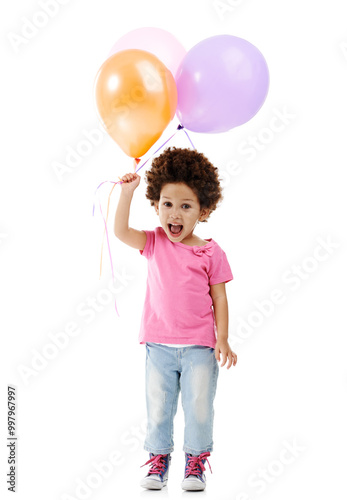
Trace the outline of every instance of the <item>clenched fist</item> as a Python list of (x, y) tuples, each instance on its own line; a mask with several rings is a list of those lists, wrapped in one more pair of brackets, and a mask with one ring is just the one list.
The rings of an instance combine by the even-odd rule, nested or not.
[[(140, 182), (141, 178), (137, 173), (128, 173), (123, 176), (118, 178), (122, 181), (121, 186), (122, 191), (128, 193), (132, 193), (138, 186)], [(134, 159), (134, 169), (136, 169), (137, 163), (136, 159), (135, 161)]]

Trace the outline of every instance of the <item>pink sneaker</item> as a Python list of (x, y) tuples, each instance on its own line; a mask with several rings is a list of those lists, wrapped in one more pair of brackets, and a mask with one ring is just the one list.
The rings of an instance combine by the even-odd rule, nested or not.
[(150, 489), (162, 489), (167, 484), (169, 467), (171, 462), (171, 458), (170, 454), (161, 454), (155, 455), (150, 452), (150, 459), (143, 465), (141, 467), (150, 463), (152, 464), (148, 473), (141, 481), (140, 485), (145, 488)]
[(209, 452), (205, 452), (197, 456), (193, 456), (190, 454), (185, 453), (186, 459), (185, 471), (185, 475), (183, 480), (181, 484), (183, 490), (192, 491), (204, 490), (206, 486), (206, 478), (204, 472), (202, 472), (206, 470), (204, 465), (207, 459), (208, 463), (212, 474), (211, 467), (207, 458), (210, 454)]

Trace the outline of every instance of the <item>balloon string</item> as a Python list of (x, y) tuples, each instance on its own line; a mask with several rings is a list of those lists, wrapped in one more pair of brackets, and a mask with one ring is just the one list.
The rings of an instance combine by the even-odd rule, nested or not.
[[(110, 192), (108, 197), (107, 212), (106, 217), (106, 221), (104, 218), (105, 224), (105, 226), (103, 236), (101, 252), (100, 272), (100, 274), (99, 278), (100, 280), (102, 269), (102, 262), (103, 248), (105, 235), (106, 233), (108, 244), (109, 242), (107, 230), (107, 223), (109, 212), (110, 198), (116, 183), (115, 183)], [(114, 275), (112, 261), (111, 262), (111, 266), (113, 279), (114, 279)], [(100, 205), (100, 209), (101, 211), (101, 207)]]
[(171, 140), (183, 126), (179, 125), (178, 126), (176, 132), (160, 146), (142, 165), (138, 168), (137, 169), (135, 172), (136, 173), (154, 156), (161, 148), (165, 146), (165, 144)]
[[(110, 197), (115, 186), (118, 182), (113, 184), (115, 185), (113, 186), (109, 195), (108, 200), (107, 210), (106, 221), (103, 215), (101, 205), (99, 201), (99, 204), (100, 210), (102, 217), (104, 221), (104, 232), (103, 236), (101, 252), (100, 269), (100, 273), (99, 280), (101, 276), (102, 266), (102, 261), (103, 249), (105, 233), (107, 238), (108, 249), (110, 257), (112, 273), (113, 281), (114, 284), (114, 279), (113, 262), (112, 262), (110, 246), (107, 228), (107, 222), (109, 211), (109, 209)], [(117, 308), (116, 299), (115, 301), (115, 309), (118, 316), (120, 316)]]
[[(95, 199), (97, 193), (99, 195), (98, 191), (101, 186), (105, 183), (109, 182), (114, 184), (118, 184), (120, 181), (115, 182), (113, 181), (103, 181), (103, 182), (99, 184), (99, 185), (95, 191), (94, 196), (93, 208), (93, 212), (92, 214), (94, 217), (95, 209)], [(100, 201), (99, 204), (100, 206)]]
[[(100, 273), (99, 280), (102, 272), (102, 261), (104, 242), (105, 234), (107, 239), (108, 249), (111, 265), (113, 281), (114, 277), (113, 265), (110, 246), (108, 234), (107, 226), (109, 211), (110, 201), (111, 195), (116, 184), (122, 184), (124, 181), (116, 181), (118, 182), (110, 181), (103, 181), (99, 185), (95, 191), (94, 197), (93, 210), (93, 217), (95, 212), (95, 198), (98, 194), (99, 207), (104, 223), (104, 230), (102, 242), (100, 264)], [(99, 189), (103, 184), (109, 182), (114, 184), (109, 194), (107, 208), (106, 219), (104, 218), (99, 197)], [(146, 163), (176, 135), (178, 131), (183, 130), (188, 138), (193, 148), (196, 149), (191, 140), (183, 125), (179, 124), (174, 134), (161, 145), (142, 165), (135, 170), (136, 174)], [(117, 309), (116, 300), (115, 302), (115, 308), (119, 317), (119, 314)], [(135, 161), (141, 161), (136, 158)]]
[(186, 130), (184, 128), (183, 130), (188, 138), (193, 148), (196, 150), (196, 149), (191, 140)]

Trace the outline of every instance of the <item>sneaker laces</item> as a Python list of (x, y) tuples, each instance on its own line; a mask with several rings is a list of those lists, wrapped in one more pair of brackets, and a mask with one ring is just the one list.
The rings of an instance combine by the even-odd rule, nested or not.
[(209, 462), (207, 458), (210, 454), (209, 452), (205, 452), (197, 456), (191, 456), (187, 455), (187, 461), (185, 477), (187, 477), (190, 475), (195, 475), (199, 476), (203, 473), (202, 472), (206, 470), (204, 464), (203, 460), (206, 460), (209, 466), (211, 472), (212, 474), (212, 470)]
[(142, 467), (148, 464), (152, 463), (151, 467), (148, 473), (149, 474), (161, 474), (164, 470), (166, 465), (165, 462), (165, 458), (168, 455), (164, 455), (160, 454), (158, 455), (153, 455), (146, 463), (141, 466)]

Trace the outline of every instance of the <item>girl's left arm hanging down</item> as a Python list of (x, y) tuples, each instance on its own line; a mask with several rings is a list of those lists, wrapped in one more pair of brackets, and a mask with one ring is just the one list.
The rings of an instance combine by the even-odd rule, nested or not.
[(228, 305), (225, 287), (225, 282), (210, 286), (210, 294), (212, 298), (217, 332), (217, 340), (215, 348), (215, 355), (217, 360), (220, 361), (220, 355), (222, 355), (222, 362), (221, 367), (225, 365), (226, 361), (228, 360), (227, 370), (233, 365), (236, 365), (237, 360), (237, 356), (231, 349), (228, 342)]

